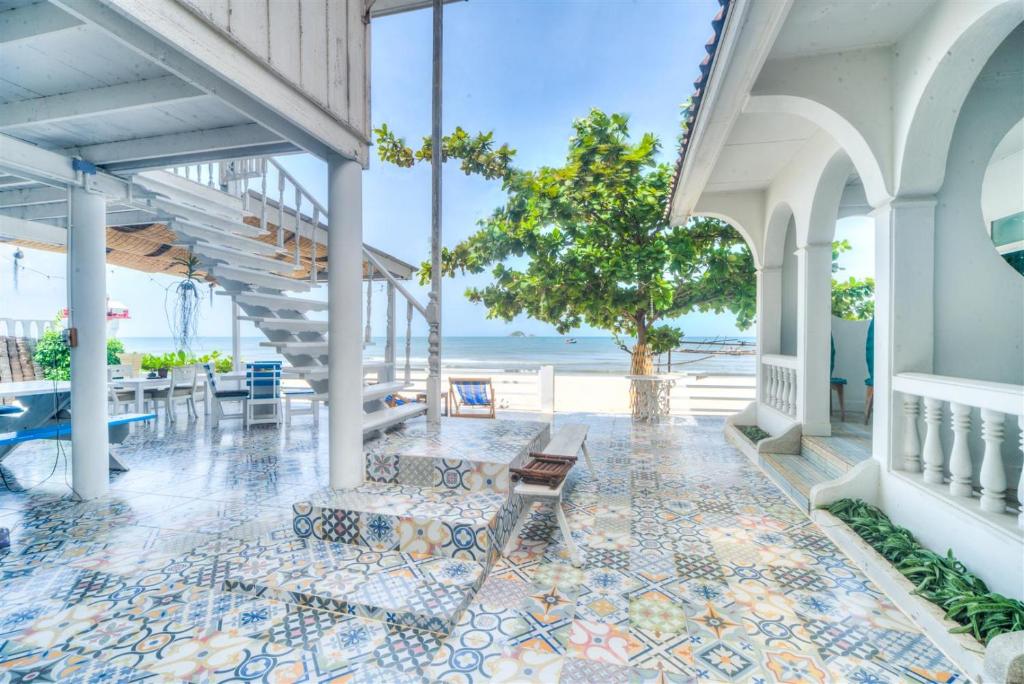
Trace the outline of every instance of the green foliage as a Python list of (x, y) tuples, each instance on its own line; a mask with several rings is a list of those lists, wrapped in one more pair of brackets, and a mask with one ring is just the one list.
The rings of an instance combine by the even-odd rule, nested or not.
[[(734, 312), (739, 327), (748, 328), (755, 315), (755, 276), (752, 257), (741, 236), (726, 223), (713, 218), (697, 218), (682, 226), (670, 227), (663, 214), (670, 193), (671, 167), (656, 162), (660, 142), (649, 132), (634, 143), (630, 138), (626, 116), (593, 109), (587, 117), (574, 121), (565, 165), (524, 171), (510, 166), (514, 151), (506, 145), (494, 151), (490, 133), (470, 136), (460, 129), (446, 139), (445, 157), (461, 158), (463, 171), (501, 179), (507, 202), (478, 223), (478, 231), (442, 254), (442, 274), (491, 272), (493, 282), (485, 287), (467, 289), (466, 297), (487, 307), (488, 317), (510, 320), (521, 313), (553, 325), (562, 335), (585, 323), (638, 341), (632, 351), (651, 354), (677, 346), (682, 333), (676, 327), (655, 325), (695, 311)], [(405, 167), (429, 158), (429, 144), (414, 153), (384, 125), (376, 131), (380, 158)], [(421, 282), (430, 281), (430, 264), (420, 269)]]
[(968, 571), (964, 565), (954, 557), (950, 549), (944, 557), (921, 546), (908, 530), (895, 525), (878, 509), (859, 500), (845, 499), (829, 505), (826, 509), (849, 526), (916, 586), (915, 593), (937, 605), (945, 611), (947, 618), (959, 623), (961, 627), (953, 629), (953, 633), (970, 633), (983, 644), (999, 634), (1024, 629), (1024, 603), (990, 591), (983, 581)]
[(763, 439), (770, 437), (770, 434), (757, 426), (736, 426), (739, 431), (750, 441), (755, 445)]
[[(59, 315), (54, 319), (55, 324), (47, 328), (37, 342), (34, 359), (43, 370), (44, 378), (48, 380), (69, 380), (71, 373), (71, 358), (70, 349), (65, 342), (61, 333), (63, 326), (63, 318)], [(125, 352), (124, 344), (116, 338), (109, 338), (106, 344), (107, 365), (120, 363), (119, 355)]]
[(168, 352), (160, 355), (144, 354), (141, 363), (142, 371), (155, 371), (210, 362), (214, 363), (215, 370), (219, 373), (229, 372), (232, 368), (233, 361), (230, 355), (222, 356), (220, 352), (216, 351), (200, 356), (191, 355), (182, 350), (174, 352)]
[[(832, 315), (841, 319), (854, 320), (870, 320), (874, 315), (874, 303), (875, 283), (874, 278), (867, 278), (859, 280), (851, 276), (848, 280), (839, 280), (833, 277), (831, 295), (832, 307)], [(847, 240), (832, 242), (832, 273), (835, 274), (842, 270), (838, 262), (840, 255), (853, 249)]]

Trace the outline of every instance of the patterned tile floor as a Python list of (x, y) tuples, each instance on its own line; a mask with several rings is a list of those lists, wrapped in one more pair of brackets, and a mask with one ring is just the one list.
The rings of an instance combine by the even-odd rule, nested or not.
[[(586, 562), (579, 570), (569, 565), (549, 511), (535, 507), (514, 554), (498, 562), (449, 636), (222, 589), (225, 577), (240, 566), (255, 567), (271, 558), (311, 556), (290, 530), (290, 505), (327, 480), (326, 437), (299, 420), (290, 430), (228, 427), (214, 431), (184, 420), (139, 429), (117, 452), (133, 470), (113, 477), (110, 497), (86, 503), (70, 501), (65, 457), (52, 442), (27, 445), (4, 461), (4, 479), (33, 489), (14, 494), (0, 485), (0, 524), (12, 527), (13, 549), (0, 557), (0, 682), (242, 682), (637, 682), (949, 682), (963, 679), (945, 658), (764, 475), (724, 442), (720, 418), (682, 418), (652, 428), (618, 417), (558, 416), (591, 424), (590, 445), (600, 481), (577, 469), (566, 512)], [(357, 563), (365, 572), (399, 578), (416, 574), (416, 559), (365, 551)], [(314, 558), (330, 560), (329, 548)]]

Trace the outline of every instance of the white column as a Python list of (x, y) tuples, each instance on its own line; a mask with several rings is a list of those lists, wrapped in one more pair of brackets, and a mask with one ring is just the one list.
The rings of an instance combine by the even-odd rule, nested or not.
[(242, 364), (240, 346), (240, 311), (236, 298), (232, 295), (231, 300), (232, 332), (232, 367), (235, 372), (239, 372), (242, 368)]
[(358, 486), (363, 480), (362, 417), (362, 348), (361, 325), (362, 263), (362, 169), (358, 163), (338, 156), (328, 158), (328, 274), (329, 438), (329, 467), (331, 487), (336, 489)]
[[(757, 368), (761, 369), (761, 356), (765, 354), (778, 354), (780, 350), (781, 332), (781, 277), (782, 269), (778, 267), (765, 267), (757, 270), (756, 275), (757, 295)], [(771, 405), (768, 399), (772, 388), (764, 386), (771, 375), (767, 372), (757, 372), (758, 387), (756, 396), (764, 403)]]
[[(895, 409), (891, 388), (893, 375), (902, 372), (932, 373), (933, 369), (934, 333), (934, 217), (936, 201), (932, 198), (919, 198), (911, 200), (897, 199), (875, 210), (875, 235), (876, 293), (873, 426), (873, 449), (875, 457), (885, 465), (898, 465), (904, 431), (902, 410)], [(926, 435), (924, 453), (926, 482), (942, 482), (942, 465), (928, 464), (929, 447), (933, 458), (940, 448), (937, 428), (930, 446)], [(936, 404), (930, 408), (934, 416), (941, 416), (942, 407)], [(928, 421), (929, 401), (925, 399), (925, 417)]]
[(830, 375), (831, 293), (831, 244), (809, 244), (798, 249), (798, 289), (799, 305), (797, 327), (798, 368), (797, 373), (797, 418), (802, 424), (803, 434), (826, 436), (831, 434), (829, 410)]
[(107, 420), (106, 295), (106, 252), (105, 237), (106, 207), (104, 197), (75, 188), (71, 193), (71, 210), (68, 253), (69, 266), (68, 299), (70, 314), (69, 325), (77, 330), (77, 346), (71, 347), (71, 377), (72, 487), (81, 499), (100, 497), (108, 491), (109, 453)]

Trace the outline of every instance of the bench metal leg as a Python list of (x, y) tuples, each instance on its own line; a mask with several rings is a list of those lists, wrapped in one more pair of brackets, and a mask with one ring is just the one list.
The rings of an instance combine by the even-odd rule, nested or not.
[(581, 446), (582, 452), (585, 458), (587, 465), (589, 471), (592, 478), (596, 480), (596, 475), (594, 469), (588, 449), (585, 440)]
[(582, 566), (583, 562), (575, 543), (571, 535), (571, 531), (563, 510), (560, 500), (553, 500), (552, 504), (555, 510), (556, 518), (563, 537), (564, 543), (569, 552), (573, 565), (577, 567)]

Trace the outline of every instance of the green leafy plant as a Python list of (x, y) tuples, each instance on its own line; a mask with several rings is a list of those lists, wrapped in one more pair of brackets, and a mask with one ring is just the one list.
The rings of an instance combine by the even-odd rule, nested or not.
[(222, 356), (220, 352), (216, 351), (200, 356), (190, 355), (182, 350), (157, 355), (151, 354), (144, 354), (141, 361), (141, 368), (145, 371), (155, 371), (210, 362), (214, 362), (215, 370), (219, 373), (229, 372), (232, 368), (233, 362), (230, 355)]
[(750, 441), (755, 444), (756, 444), (763, 439), (770, 437), (770, 434), (757, 426), (736, 426), (739, 431)]
[[(874, 315), (874, 306), (875, 282), (873, 278), (858, 279), (851, 276), (847, 281), (832, 278), (831, 301), (832, 315), (841, 319), (854, 320), (870, 320)], [(839, 264), (840, 255), (853, 249), (848, 240), (841, 240), (832, 242), (832, 274), (844, 270)]]
[[(48, 380), (69, 380), (71, 376), (71, 352), (62, 335), (63, 325), (63, 317), (59, 315), (54, 318), (54, 325), (49, 326), (37, 342), (33, 358), (43, 370), (44, 378)], [(107, 365), (120, 363), (120, 356), (125, 350), (123, 343), (115, 338), (108, 338), (106, 345)]]
[[(465, 291), (468, 299), (486, 306), (488, 317), (509, 320), (521, 314), (552, 324), (562, 335), (585, 323), (609, 331), (631, 357), (631, 374), (647, 375), (652, 373), (652, 356), (678, 346), (683, 331), (664, 323), (694, 311), (734, 312), (739, 327), (747, 328), (755, 318), (755, 276), (752, 256), (740, 234), (723, 221), (711, 218), (695, 218), (684, 226), (670, 226), (663, 213), (670, 194), (672, 168), (656, 161), (661, 144), (652, 133), (631, 140), (626, 116), (594, 110), (574, 123), (564, 166), (522, 170), (511, 166), (515, 151), (506, 145), (494, 149), (491, 132), (471, 136), (460, 128), (443, 140), (443, 157), (461, 159), (463, 172), (501, 181), (506, 203), (478, 223), (479, 230), (452, 248), (442, 250), (443, 275), (491, 271), (492, 283)], [(429, 138), (417, 151), (410, 148), (385, 125), (375, 130), (380, 159), (406, 168), (431, 157)], [(430, 263), (420, 269), (421, 282), (430, 281)]]
[(990, 591), (984, 582), (972, 573), (948, 551), (944, 557), (921, 546), (909, 531), (892, 523), (882, 511), (860, 500), (844, 499), (829, 505), (826, 509), (849, 526), (916, 586), (915, 593), (944, 609), (947, 618), (962, 625), (950, 631), (954, 633), (969, 633), (983, 643), (1002, 633), (1024, 630), (1024, 603)]

